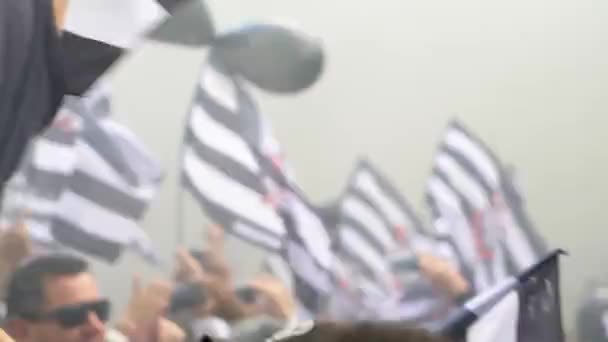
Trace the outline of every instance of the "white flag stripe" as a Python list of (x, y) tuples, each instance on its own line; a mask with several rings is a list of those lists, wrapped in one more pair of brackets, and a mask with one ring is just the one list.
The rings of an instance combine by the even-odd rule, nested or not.
[(296, 226), (298, 230), (298, 234), (303, 241), (307, 249), (321, 266), (330, 271), (333, 260), (333, 252), (331, 246), (331, 240), (322, 222), (316, 213), (311, 211), (300, 199), (292, 195), (289, 199), (289, 208), (292, 216), (296, 221)]
[(201, 79), (202, 88), (217, 104), (223, 107), (232, 114), (237, 115), (239, 114), (239, 105), (237, 88), (233, 80), (219, 71), (211, 64), (202, 72), (202, 81)]
[(388, 267), (382, 255), (379, 255), (353, 228), (346, 226), (340, 226), (339, 228), (341, 241), (342, 239), (343, 246), (353, 254), (362, 256), (361, 257), (371, 269), (375, 272), (377, 277), (384, 279), (388, 271)]
[(453, 203), (455, 196), (450, 188), (445, 185), (439, 178), (435, 178), (430, 180), (433, 185), (429, 190), (434, 197), (440, 199), (449, 199), (445, 202), (438, 200), (437, 205), (441, 213), (441, 216), (449, 226), (449, 234), (454, 240), (467, 264), (472, 268), (475, 286), (478, 289), (486, 289), (490, 284), (489, 275), (484, 265), (477, 252), (477, 247), (474, 243), (476, 240), (466, 217), (460, 208), (454, 208), (450, 205), (444, 207), (444, 203)]
[(70, 0), (66, 15), (65, 25), (64, 29), (90, 39), (100, 41), (121, 48), (130, 48), (141, 40), (141, 35), (165, 19), (168, 14), (155, 0)]
[(40, 170), (54, 173), (65, 174), (69, 173), (73, 168), (76, 161), (76, 155), (71, 146), (55, 142), (42, 138), (37, 138), (33, 146), (34, 151), (33, 162), (35, 168)]
[[(442, 221), (446, 230), (447, 231), (439, 233), (446, 233), (453, 237), (454, 240), (467, 261), (473, 263), (478, 259), (476, 252), (475, 240), (464, 214), (459, 206), (454, 206), (458, 200), (449, 187), (440, 179), (436, 177), (432, 177), (429, 181), (429, 185), (428, 190), (436, 200), (439, 209), (441, 213)], [(437, 228), (442, 227), (442, 225), (436, 225)]]
[(383, 221), (377, 216), (376, 212), (359, 199), (353, 196), (349, 196), (342, 202), (342, 210), (343, 214), (359, 222), (374, 238), (374, 239), (384, 247), (385, 251), (389, 251), (393, 249), (396, 244), (394, 239), (389, 234), (389, 232)]
[(39, 215), (45, 215), (52, 216), (56, 214), (57, 198), (48, 199), (40, 196), (26, 194), (22, 200), (24, 202), (19, 204), (33, 213)]
[(494, 282), (502, 280), (510, 275), (509, 274), (507, 267), (504, 247), (501, 245), (499, 245), (492, 250), (493, 254), (492, 265), (491, 269)]
[(249, 225), (239, 221), (236, 221), (232, 226), (232, 230), (237, 234), (247, 241), (253, 242), (273, 249), (274, 250), (281, 250), (282, 242), (280, 237), (273, 237), (266, 234), (260, 234), (259, 230)]
[(479, 184), (472, 179), (452, 157), (442, 152), (436, 159), (436, 163), (440, 169), (444, 172), (451, 181), (452, 184), (461, 195), (465, 197), (470, 204), (476, 209), (481, 210), (485, 209), (489, 207), (488, 199)]
[(157, 159), (153, 156), (149, 150), (135, 134), (135, 133), (126, 127), (116, 122), (107, 116), (98, 120), (100, 125), (115, 141), (117, 146), (123, 154), (125, 160), (134, 171), (140, 176), (140, 180), (144, 183), (152, 183), (156, 189), (157, 182), (163, 177), (163, 171)]
[(510, 215), (505, 214), (504, 216), (509, 216), (504, 218), (509, 223), (504, 230), (504, 241), (507, 248), (510, 252), (510, 254), (519, 270), (522, 270), (532, 265), (538, 261), (538, 257), (529, 242), (527, 237), (519, 226), (515, 224)]
[(511, 342), (518, 342), (518, 317), (520, 304), (518, 295), (516, 291), (512, 291), (487, 312), (478, 319), (467, 331), (466, 342), (486, 342), (490, 341)]
[(435, 176), (431, 176), (427, 183), (427, 187), (432, 196), (436, 202), (440, 202), (444, 206), (449, 206), (453, 210), (462, 210), (459, 199), (457, 198), (441, 178)]
[(93, 147), (89, 145), (83, 140), (79, 140), (76, 144), (76, 148), (78, 152), (78, 161), (77, 168), (83, 172), (94, 177), (99, 181), (107, 185), (116, 191), (126, 193), (135, 198), (148, 201), (152, 199), (156, 193), (156, 187), (151, 184), (144, 186), (134, 187), (129, 185), (96, 151)]
[[(377, 204), (383, 215), (387, 217), (390, 222), (396, 225), (400, 225), (406, 227), (411, 230), (414, 230), (413, 222), (411, 222), (410, 218), (396, 205), (394, 201), (387, 197), (372, 175), (368, 172), (361, 172), (355, 181), (357, 186), (364, 192), (370, 196), (373, 201)], [(392, 231), (396, 227), (390, 227)]]
[(37, 242), (46, 243), (50, 244), (54, 242), (54, 239), (50, 231), (49, 222), (43, 222), (36, 220), (31, 219), (27, 219), (26, 222), (29, 233), (33, 240)]
[(486, 152), (482, 150), (480, 146), (475, 142), (474, 142), (460, 130), (450, 129), (447, 133), (445, 139), (446, 144), (456, 150), (461, 151), (463, 155), (474, 164), (477, 169), (478, 169), (490, 186), (496, 189), (500, 186), (499, 173), (493, 160), (490, 159)]
[(483, 315), (492, 307), (496, 304), (497, 300), (495, 300), (505, 297), (503, 296), (516, 287), (518, 279), (514, 277), (510, 277), (501, 281), (487, 290), (480, 293), (464, 304), (467, 309), (479, 316)]
[(259, 166), (256, 160), (248, 146), (243, 139), (235, 133), (214, 120), (201, 106), (197, 105), (193, 109), (190, 119), (190, 125), (191, 129), (198, 141), (207, 146), (222, 153), (228, 157), (241, 164), (254, 173), (259, 173)]
[(281, 236), (285, 236), (285, 230), (281, 220), (272, 207), (265, 204), (262, 197), (258, 193), (243, 185), (232, 181), (221, 172), (202, 160), (200, 160), (190, 147), (187, 146), (184, 157), (184, 168), (191, 180), (194, 186), (211, 201), (225, 208), (230, 208), (241, 216), (264, 228), (269, 229), (271, 233)]
[(90, 234), (106, 240), (125, 245), (136, 243), (148, 244), (147, 237), (134, 220), (124, 217), (97, 205), (97, 204), (70, 191), (65, 191), (61, 198), (59, 204), (60, 217), (74, 226)]

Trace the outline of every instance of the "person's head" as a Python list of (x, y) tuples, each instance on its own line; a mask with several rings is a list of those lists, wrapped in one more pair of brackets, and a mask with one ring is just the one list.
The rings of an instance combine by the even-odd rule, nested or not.
[(16, 270), (9, 283), (7, 294), (7, 316), (8, 322), (7, 329), (17, 342), (79, 342), (83, 341), (102, 342), (105, 337), (105, 323), (109, 314), (109, 302), (100, 295), (95, 279), (88, 269), (87, 262), (77, 257), (60, 254), (54, 254), (36, 257)]
[(348, 322), (310, 322), (278, 333), (269, 340), (272, 342), (367, 342), (371, 341), (378, 342), (447, 342), (441, 337), (435, 336), (423, 330), (410, 327), (401, 323), (361, 322), (352, 323)]

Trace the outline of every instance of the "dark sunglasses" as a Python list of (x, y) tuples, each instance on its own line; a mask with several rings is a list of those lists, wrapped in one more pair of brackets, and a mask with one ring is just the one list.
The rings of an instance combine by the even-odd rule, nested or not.
[(71, 328), (79, 326), (85, 323), (88, 319), (89, 312), (94, 312), (100, 321), (105, 322), (108, 320), (111, 306), (109, 300), (101, 300), (99, 301), (66, 306), (56, 309), (46, 313), (38, 314), (29, 314), (21, 315), (23, 318), (34, 321), (56, 321), (64, 328)]

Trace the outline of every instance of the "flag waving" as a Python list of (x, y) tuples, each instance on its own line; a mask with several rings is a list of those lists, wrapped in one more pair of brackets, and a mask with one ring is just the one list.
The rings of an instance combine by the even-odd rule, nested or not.
[(286, 231), (281, 218), (270, 203), (272, 199), (261, 176), (262, 168), (258, 159), (251, 148), (259, 145), (260, 115), (252, 98), (245, 90), (240, 78), (226, 69), (221, 60), (211, 56), (208, 62), (203, 68), (190, 113), (187, 119), (182, 160), (182, 181), (186, 190), (192, 194), (201, 206), (213, 220), (233, 234), (248, 242), (274, 252), (281, 250)]
[(46, 132), (33, 142), (23, 166), (23, 177), (25, 181), (25, 195), (22, 201), (23, 209), (30, 213), (28, 224), (34, 239), (62, 245), (110, 262), (115, 261), (125, 248), (132, 249), (150, 260), (155, 262), (155, 253), (147, 236), (138, 223), (143, 217), (163, 178), (163, 173), (159, 163), (131, 131), (113, 120), (108, 113), (102, 114), (100, 108), (105, 108), (110, 101), (104, 94), (87, 100), (80, 98), (69, 98), (57, 118)]
[(280, 146), (272, 134), (270, 123), (259, 111), (247, 88), (247, 81), (225, 65), (222, 59), (212, 51), (208, 61), (203, 68), (191, 110), (188, 116), (182, 158), (182, 184), (194, 197), (203, 210), (217, 223), (222, 226), (230, 233), (254, 245), (281, 256), (289, 267), (293, 278), (293, 290), (299, 302), (313, 315), (320, 310), (323, 303), (322, 299), (329, 291), (333, 282), (330, 273), (332, 262), (331, 239), (315, 208), (310, 205), (293, 181), (292, 175), (282, 157)]
[(558, 342), (564, 341), (561, 314), (558, 256), (564, 252), (558, 250), (553, 252), (531, 267), (517, 276), (505, 279), (501, 283), (469, 300), (457, 314), (437, 331), (442, 334), (456, 341), (476, 342), (489, 341), (520, 342), (545, 341)]
[(339, 201), (339, 218), (338, 222), (339, 244), (339, 250), (346, 263), (354, 267), (364, 274), (384, 292), (389, 293), (394, 290), (394, 278), (387, 259), (389, 255), (403, 249), (411, 249), (416, 241), (417, 236), (422, 234), (420, 223), (407, 202), (393, 185), (366, 159), (361, 159), (356, 166), (351, 176), (347, 187)]
[(463, 266), (469, 269), (475, 287), (479, 291), (489, 288), (508, 275), (515, 274), (533, 264), (546, 252), (546, 248), (539, 236), (529, 224), (520, 202), (516, 202), (511, 179), (496, 156), (481, 140), (474, 136), (459, 123), (454, 120), (447, 128), (434, 160), (432, 175), (428, 180), (426, 194), (428, 203), (431, 208), (438, 233), (451, 236), (462, 258)]

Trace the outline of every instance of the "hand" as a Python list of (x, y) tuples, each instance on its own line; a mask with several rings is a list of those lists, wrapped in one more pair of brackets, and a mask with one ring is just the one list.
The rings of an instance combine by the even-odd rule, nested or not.
[(191, 282), (196, 281), (204, 276), (205, 271), (203, 269), (202, 265), (191, 255), (189, 251), (183, 248), (179, 248), (176, 254), (176, 266), (175, 273), (174, 277), (176, 281), (181, 282)]
[(131, 335), (135, 332), (140, 332), (147, 329), (152, 326), (155, 326), (158, 320), (169, 307), (171, 294), (173, 289), (170, 283), (162, 281), (155, 281), (145, 287), (142, 286), (139, 277), (135, 276), (133, 283), (131, 296), (124, 316), (119, 325), (122, 331), (127, 335)]
[(447, 292), (454, 297), (457, 297), (469, 291), (469, 284), (455, 268), (449, 263), (447, 261), (430, 254), (424, 253), (419, 253), (418, 258), (419, 266), (423, 274), (424, 274), (430, 279), (433, 284)]
[(224, 278), (224, 282), (230, 282), (231, 275), (230, 268), (225, 258), (225, 239), (224, 230), (221, 226), (213, 224), (208, 226), (206, 231), (207, 239), (207, 246), (206, 250), (208, 253), (208, 265), (210, 269), (205, 271), (211, 272), (220, 277)]
[(161, 318), (158, 322), (158, 342), (182, 342), (186, 340), (186, 334), (178, 325), (171, 321), (164, 318)]
[(11, 228), (0, 233), (0, 261), (5, 265), (11, 268), (17, 267), (21, 262), (23, 260), (31, 254), (32, 250), (32, 246), (27, 227), (24, 218), (20, 218), (18, 222), (14, 228)]
[(220, 225), (212, 224), (207, 227), (207, 238), (209, 249), (213, 254), (218, 255), (223, 255), (224, 253), (225, 240), (224, 229)]

